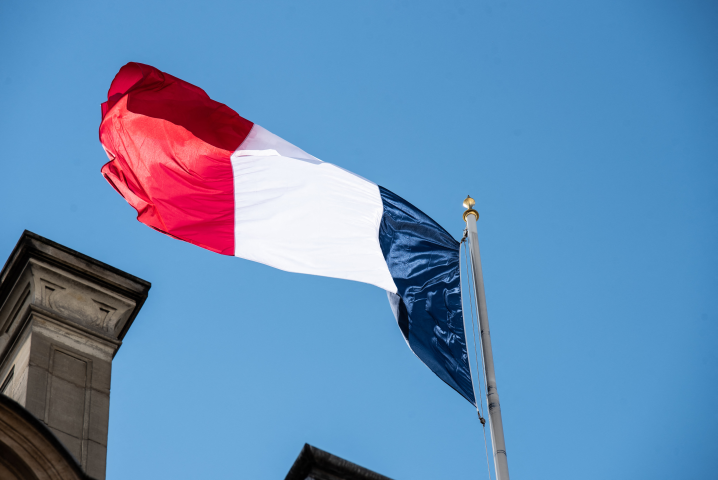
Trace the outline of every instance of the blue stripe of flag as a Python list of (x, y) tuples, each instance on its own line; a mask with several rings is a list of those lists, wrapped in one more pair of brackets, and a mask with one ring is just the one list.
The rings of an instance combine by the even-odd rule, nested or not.
[(390, 302), (401, 331), (410, 347), (419, 358), (442, 380), (457, 391), (472, 404), (476, 405), (472, 384), (466, 345), (461, 300), (459, 242), (428, 216), (399, 196), (380, 186), (380, 192), (384, 208), (379, 235), (382, 252), (398, 290), (396, 295), (389, 293)]

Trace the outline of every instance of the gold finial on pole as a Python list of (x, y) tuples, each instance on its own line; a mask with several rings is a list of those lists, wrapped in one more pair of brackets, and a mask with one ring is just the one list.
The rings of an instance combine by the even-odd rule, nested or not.
[(466, 199), (463, 201), (463, 205), (467, 210), (463, 213), (463, 217), (464, 221), (466, 221), (467, 215), (471, 214), (475, 215), (475, 216), (478, 221), (479, 217), (479, 213), (475, 210), (472, 208), (475, 204), (475, 200), (469, 196), (467, 195)]

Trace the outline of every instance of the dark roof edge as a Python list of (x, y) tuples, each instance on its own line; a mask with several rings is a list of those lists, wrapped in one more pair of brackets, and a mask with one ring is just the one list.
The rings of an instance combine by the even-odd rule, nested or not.
[(11, 265), (12, 261), (18, 252), (27, 244), (31, 246), (29, 239), (31, 239), (47, 245), (70, 255), (78, 258), (94, 266), (105, 269), (118, 276), (139, 284), (149, 290), (151, 283), (117, 268), (51, 240), (28, 230), (24, 231), (0, 272), (0, 284), (5, 277), (7, 268)]
[(391, 480), (390, 478), (382, 475), (327, 452), (311, 445), (305, 444), (302, 450), (284, 480), (305, 480), (313, 468), (339, 477), (346, 480)]

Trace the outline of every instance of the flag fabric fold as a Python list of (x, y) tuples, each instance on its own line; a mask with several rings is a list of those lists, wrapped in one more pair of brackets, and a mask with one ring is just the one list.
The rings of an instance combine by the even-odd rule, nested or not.
[(147, 65), (131, 62), (120, 69), (110, 87), (107, 101), (103, 104), (99, 138), (110, 160), (100, 170), (107, 181), (137, 212), (137, 220), (165, 234), (221, 254), (240, 257), (288, 271), (346, 279), (372, 284), (386, 290), (399, 327), (410, 348), (435, 374), (475, 405), (466, 345), (460, 297), (459, 243), (434, 221), (394, 193), (333, 164), (322, 161), (241, 116), (227, 106), (211, 99), (202, 89)]

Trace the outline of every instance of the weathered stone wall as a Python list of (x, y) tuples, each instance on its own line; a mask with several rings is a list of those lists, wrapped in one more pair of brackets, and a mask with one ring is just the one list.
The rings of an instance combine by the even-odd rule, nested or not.
[(0, 275), (0, 387), (3, 393), (15, 400), (46, 425), (74, 456), (88, 474), (98, 479), (105, 478), (112, 359), (121, 345), (124, 336), (147, 296), (150, 285), (144, 281), (29, 232), (25, 232)]

